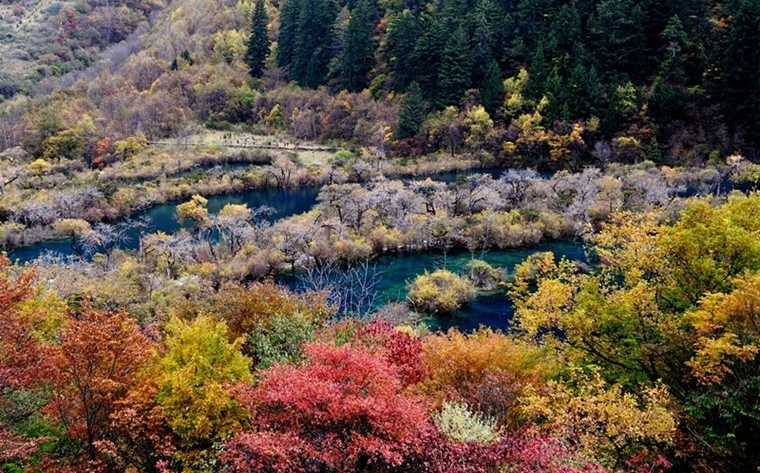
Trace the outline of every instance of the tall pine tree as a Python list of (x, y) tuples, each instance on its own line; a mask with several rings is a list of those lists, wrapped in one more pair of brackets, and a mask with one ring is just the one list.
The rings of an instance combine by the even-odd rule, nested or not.
[(760, 127), (757, 122), (760, 115), (760, 47), (760, 26), (760, 3), (756, 0), (738, 0), (738, 5), (729, 25), (725, 38), (716, 52), (720, 71), (717, 95), (721, 99), (723, 110), (727, 120), (734, 130), (739, 134), (753, 147), (760, 147)]
[(483, 11), (477, 11), (475, 17), (476, 26), (474, 32), (473, 42), (472, 81), (475, 86), (479, 88), (483, 86), (488, 69), (493, 58), (492, 42), (493, 43), (492, 34), (488, 20)]
[(391, 88), (396, 92), (403, 92), (415, 78), (415, 66), (413, 55), (416, 40), (419, 34), (419, 30), (417, 20), (411, 11), (407, 9), (393, 16), (388, 24), (387, 32), (382, 52), (385, 56), (391, 75)]
[(252, 18), (251, 32), (246, 51), (245, 58), (247, 64), (249, 68), (249, 74), (255, 78), (260, 78), (263, 74), (266, 60), (269, 55), (271, 43), (269, 38), (267, 25), (268, 19), (265, 9), (264, 0), (257, 0), (254, 10)]
[(495, 60), (491, 60), (486, 73), (483, 85), (480, 90), (481, 103), (491, 117), (495, 117), (499, 108), (503, 104), (505, 92), (500, 69)]
[(369, 85), (368, 74), (372, 68), (374, 61), (374, 47), (372, 37), (372, 25), (369, 20), (366, 3), (361, 1), (351, 15), (346, 33), (342, 59), (340, 79), (341, 87), (351, 92), (361, 91)]
[(441, 65), (438, 74), (438, 85), (439, 93), (437, 105), (442, 108), (449, 105), (458, 105), (465, 92), (471, 85), (472, 56), (468, 38), (463, 28), (459, 26), (448, 40), (442, 54)]
[(542, 97), (546, 94), (546, 85), (552, 70), (551, 62), (547, 60), (542, 42), (540, 41), (530, 62), (528, 80), (525, 89), (525, 94), (526, 98), (538, 103)]
[(277, 51), (277, 62), (279, 67), (286, 68), (290, 68), (293, 62), (296, 39), (298, 31), (298, 22), (300, 15), (300, 0), (285, 0), (280, 11), (280, 22)]
[(636, 84), (640, 82), (646, 71), (640, 67), (644, 57), (645, 35), (643, 26), (646, 22), (641, 7), (633, 0), (604, 0), (597, 5), (596, 10), (588, 21), (593, 57), (596, 62), (597, 70), (613, 80), (617, 76), (624, 76), (620, 81), (624, 81), (626, 77)]
[(686, 105), (687, 93), (684, 86), (686, 82), (686, 76), (684, 64), (684, 53), (689, 43), (689, 39), (678, 16), (672, 16), (661, 36), (667, 41), (664, 60), (660, 64), (660, 70), (653, 83), (652, 94), (648, 104), (649, 115), (660, 125), (666, 125), (675, 120), (682, 120), (687, 117)]
[(412, 82), (406, 92), (400, 103), (398, 123), (396, 134), (397, 138), (402, 139), (416, 136), (425, 118), (425, 105), (421, 88), (417, 82)]
[(333, 42), (332, 27), (338, 12), (338, 7), (334, 0), (301, 0), (297, 30), (293, 52), (293, 59), (289, 76), (303, 86), (313, 88), (323, 84), (327, 76), (329, 63), (332, 57), (331, 46)]
[(569, 119), (573, 120), (588, 119), (595, 116), (599, 117), (603, 109), (603, 94), (596, 68), (593, 66), (588, 67), (582, 60), (578, 60), (572, 70), (567, 85), (566, 103), (569, 111)]
[(415, 73), (413, 78), (419, 85), (427, 100), (432, 101), (436, 100), (436, 92), (442, 55), (441, 53), (446, 43), (446, 33), (442, 27), (439, 20), (434, 16), (427, 14), (423, 14), (420, 18), (421, 33), (415, 44), (411, 57), (412, 62), (415, 66)]

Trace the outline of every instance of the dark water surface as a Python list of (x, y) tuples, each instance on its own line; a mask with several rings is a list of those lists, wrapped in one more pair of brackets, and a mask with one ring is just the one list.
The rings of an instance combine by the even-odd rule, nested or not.
[[(513, 306), (506, 294), (506, 289), (500, 289), (493, 294), (481, 295), (452, 315), (432, 316), (425, 319), (426, 324), (433, 330), (447, 330), (452, 327), (456, 327), (463, 331), (470, 332), (482, 324), (496, 329), (506, 329), (513, 314)], [(405, 284), (426, 271), (431, 272), (444, 266), (443, 255), (430, 253), (414, 253), (380, 257), (377, 262), (377, 269), (383, 273), (377, 288), (381, 302), (390, 301), (404, 301), (408, 292)], [(547, 243), (530, 247), (486, 252), (484, 255), (476, 254), (476, 259), (481, 259), (496, 267), (505, 269), (510, 277), (513, 273), (514, 267), (536, 252), (552, 251), (557, 258), (564, 257), (572, 260), (587, 261), (584, 249), (580, 242), (565, 241)], [(458, 273), (465, 273), (466, 264), (472, 259), (469, 251), (446, 256), (445, 268)]]

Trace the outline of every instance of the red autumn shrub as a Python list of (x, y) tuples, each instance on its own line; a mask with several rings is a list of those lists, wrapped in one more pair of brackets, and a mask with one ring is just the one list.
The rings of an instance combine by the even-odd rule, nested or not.
[(408, 385), (415, 384), (421, 381), (425, 374), (422, 362), (422, 352), (423, 344), (422, 339), (396, 329), (389, 322), (379, 320), (363, 326), (357, 330), (354, 336), (356, 341), (361, 343), (369, 348), (379, 347), (388, 361), (397, 367), (399, 375), (403, 384)]
[(300, 472), (315, 471), (349, 472), (386, 469), (400, 466), (417, 453), (421, 431), (430, 425), (427, 406), (421, 398), (404, 393), (395, 368), (380, 354), (348, 344), (338, 347), (321, 342), (305, 346), (306, 363), (300, 366), (280, 365), (263, 372), (258, 386), (239, 389), (239, 397), (250, 409), (257, 431), (240, 434), (227, 443), (222, 460), (235, 472), (284, 471)]

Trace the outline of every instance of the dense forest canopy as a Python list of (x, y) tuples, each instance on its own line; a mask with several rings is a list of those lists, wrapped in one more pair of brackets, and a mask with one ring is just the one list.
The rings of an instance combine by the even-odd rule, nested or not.
[[(760, 8), (753, 0), (676, 2), (620, 0), (559, 2), (546, 0), (407, 2), (292, 0), (277, 2), (178, 0), (168, 3), (31, 3), (48, 15), (41, 32), (55, 27), (55, 42), (34, 48), (40, 37), (13, 36), (17, 48), (27, 47), (28, 60), (37, 63), (36, 73), (23, 78), (9, 70), (2, 79), (2, 149), (22, 145), (35, 158), (43, 155), (43, 142), (59, 133), (75, 131), (69, 115), (93, 119), (86, 140), (109, 137), (113, 141), (142, 133), (152, 139), (183, 134), (193, 121), (221, 129), (237, 126), (260, 132), (285, 131), (300, 138), (376, 146), (398, 155), (415, 155), (443, 149), (475, 153), (507, 163), (554, 169), (613, 160), (628, 162), (644, 159), (673, 164), (694, 164), (722, 159), (735, 152), (753, 159), (760, 143), (757, 122), (760, 69), (757, 49)], [(16, 17), (9, 7), (4, 19), (12, 25), (40, 21), (42, 13), (16, 9)], [(94, 157), (93, 146), (75, 147), (71, 153), (64, 150), (57, 155)], [(350, 94), (333, 105), (331, 101), (341, 90)], [(365, 98), (348, 98), (365, 90)]]

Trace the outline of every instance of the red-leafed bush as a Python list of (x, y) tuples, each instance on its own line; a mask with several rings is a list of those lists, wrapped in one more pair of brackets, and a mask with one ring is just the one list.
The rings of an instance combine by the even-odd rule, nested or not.
[(44, 438), (30, 439), (23, 438), (7, 429), (0, 426), (0, 465), (7, 462), (22, 461), (28, 459), (45, 440)]
[(378, 471), (401, 466), (418, 453), (420, 433), (431, 426), (426, 405), (420, 398), (402, 392), (403, 387), (396, 370), (381, 354), (347, 344), (340, 347), (322, 343), (305, 346), (306, 362), (303, 366), (276, 366), (262, 373), (259, 386), (240, 389), (239, 397), (250, 409), (258, 431), (236, 435), (229, 443), (222, 459), (234, 472), (278, 471)]
[(421, 381), (425, 374), (422, 359), (422, 350), (423, 346), (422, 339), (400, 331), (394, 328), (389, 322), (379, 320), (361, 327), (355, 332), (355, 340), (370, 348), (379, 347), (386, 358), (390, 363), (397, 367), (400, 378), (404, 385), (416, 384)]
[(8, 259), (0, 254), (0, 395), (7, 389), (28, 388), (43, 382), (46, 377), (50, 375), (49, 365), (46, 361), (37, 342), (40, 337), (36, 325), (42, 324), (49, 315), (46, 307), (42, 304), (37, 305), (29, 303), (39, 294), (35, 286), (36, 274), (35, 269), (27, 269), (15, 275)]
[(532, 429), (527, 429), (513, 435), (499, 446), (497, 455), (502, 466), (502, 473), (605, 473), (605, 469), (591, 460), (585, 458), (579, 450), (563, 439), (542, 435)]

